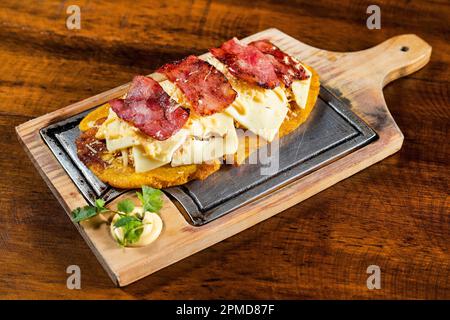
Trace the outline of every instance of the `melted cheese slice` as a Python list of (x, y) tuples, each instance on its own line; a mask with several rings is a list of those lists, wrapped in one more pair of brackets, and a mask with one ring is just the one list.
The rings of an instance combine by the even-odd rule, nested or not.
[(236, 152), (238, 148), (238, 139), (233, 118), (224, 113), (217, 113), (210, 116), (200, 117), (190, 120), (189, 127), (190, 134), (185, 142), (173, 155), (171, 166), (176, 166), (188, 164), (198, 164), (208, 162)]
[(166, 163), (170, 162), (174, 153), (186, 140), (190, 131), (182, 129), (166, 140), (160, 141), (149, 138), (145, 138), (140, 141), (146, 155), (152, 158)]
[[(175, 84), (168, 80), (164, 80), (159, 82), (159, 83), (165, 92), (174, 100), (179, 104), (185, 106), (189, 107), (191, 105), (190, 104), (187, 100), (182, 92)], [(156, 78), (155, 76), (154, 78), (155, 80), (161, 77), (161, 75), (157, 74)]]
[(236, 87), (235, 89), (238, 93), (238, 97), (225, 111), (242, 125), (269, 142), (273, 140), (286, 116), (288, 110), (287, 105), (288, 101), (285, 92), (279, 87), (272, 90), (262, 89), (246, 90)]
[(136, 128), (121, 119), (111, 109), (108, 117), (103, 124), (99, 128), (95, 138), (106, 140), (106, 148), (111, 152), (132, 148), (132, 155), (136, 172), (145, 172), (161, 166), (170, 162), (174, 153), (186, 140), (190, 130), (182, 129), (168, 139), (163, 141), (156, 140), (143, 134)]
[[(192, 114), (186, 126), (189, 131), (189, 136), (184, 143), (173, 155), (171, 165), (175, 166), (191, 164), (198, 164), (218, 159), (226, 155), (236, 153), (238, 146), (238, 140), (233, 118), (229, 115), (225, 113), (217, 113), (210, 116), (196, 117)], [(184, 106), (189, 106), (189, 103), (182, 92), (175, 84), (168, 80), (164, 80), (159, 83), (167, 94), (178, 103)]]
[(285, 118), (288, 111), (288, 101), (284, 88), (278, 87), (272, 90), (249, 85), (245, 82), (239, 80), (231, 75), (227, 70), (224, 64), (210, 55), (207, 59), (209, 63), (213, 65), (227, 77), (233, 88), (237, 93), (236, 99), (225, 111), (244, 127), (268, 141), (272, 141), (278, 132), (281, 125)]
[(146, 172), (164, 165), (164, 164), (169, 163), (164, 161), (159, 161), (151, 158), (146, 155), (144, 149), (140, 146), (133, 146), (132, 149), (132, 155), (134, 162), (135, 173), (136, 172)]
[[(105, 139), (108, 151), (113, 152), (130, 148), (136, 172), (145, 172), (169, 163), (173, 166), (192, 164), (198, 164), (214, 160), (237, 152), (239, 142), (234, 124), (234, 120), (257, 135), (270, 142), (274, 139), (288, 112), (288, 99), (284, 88), (278, 87), (272, 90), (251, 86), (229, 74), (225, 66), (219, 61), (210, 55), (207, 60), (226, 76), (237, 93), (237, 99), (222, 113), (217, 113), (210, 116), (200, 117), (191, 116), (184, 128), (168, 139), (163, 141), (159, 141), (142, 134), (139, 130), (119, 118), (111, 109), (107, 119), (100, 127), (96, 135), (97, 139)], [(311, 72), (305, 68), (306, 72), (310, 77), (306, 80), (294, 80), (291, 87), (293, 98), (300, 108), (305, 108), (308, 96), (311, 80)], [(189, 107), (189, 103), (179, 88), (167, 79), (159, 82), (166, 93), (179, 104)]]
[(307, 75), (309, 75), (309, 78), (305, 80), (294, 80), (291, 85), (292, 92), (294, 97), (295, 101), (300, 108), (305, 109), (308, 97), (310, 87), (311, 83), (312, 73), (306, 67), (302, 65), (305, 70)]
[(134, 145), (139, 144), (137, 133), (137, 128), (131, 126), (127, 123), (125, 121), (121, 121), (114, 112), (111, 108), (107, 118), (99, 128), (96, 134), (96, 139), (105, 139), (108, 151), (113, 152), (119, 150), (128, 148)]
[(144, 135), (136, 128), (121, 119), (110, 109), (109, 116), (100, 127), (96, 135), (97, 139), (105, 139), (107, 148), (109, 152), (123, 151), (131, 147), (131, 152), (134, 162), (134, 167), (136, 172), (146, 172), (164, 165), (170, 163), (174, 166), (189, 164), (197, 164), (206, 162), (217, 159), (225, 155), (236, 153), (238, 146), (238, 140), (233, 118), (224, 113), (217, 113), (211, 116), (190, 118), (184, 128), (183, 128), (167, 140), (161, 141), (156, 140)]

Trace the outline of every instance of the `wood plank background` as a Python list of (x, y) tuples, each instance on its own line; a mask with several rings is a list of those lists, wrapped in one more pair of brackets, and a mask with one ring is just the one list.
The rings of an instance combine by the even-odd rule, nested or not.
[[(266, 298), (450, 298), (449, 209), (449, 64), (450, 8), (447, 1), (379, 1), (382, 15), (382, 30), (368, 30), (365, 25), (367, 1), (314, 1), (255, 1), (248, 5), (243, 1), (120, 1), (46, 1), (26, 2), (5, 0), (0, 5), (0, 149), (0, 226), (0, 298)], [(400, 33), (416, 33), (434, 47), (431, 61), (424, 69), (409, 77), (395, 81), (384, 89), (386, 101), (405, 137), (403, 148), (399, 153), (292, 208), (244, 232), (123, 289), (115, 288), (28, 159), (15, 137), (14, 127), (25, 121), (129, 81), (134, 74), (147, 74), (163, 63), (192, 53), (199, 54), (233, 36), (242, 37), (270, 27), (276, 27), (308, 44), (328, 50), (347, 51), (364, 49)], [(65, 268), (74, 263), (82, 269), (82, 290), (67, 290)], [(382, 290), (366, 289), (366, 268), (373, 263), (382, 268)], [(66, 30), (66, 7), (77, 3), (81, 8), (81, 30)]]

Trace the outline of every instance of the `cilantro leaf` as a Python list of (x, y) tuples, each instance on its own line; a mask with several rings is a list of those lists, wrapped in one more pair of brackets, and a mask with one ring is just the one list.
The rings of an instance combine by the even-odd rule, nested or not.
[(89, 219), (90, 218), (98, 214), (96, 207), (91, 206), (87, 205), (87, 206), (75, 208), (72, 212), (72, 219), (74, 222), (78, 222)]
[(133, 221), (140, 221), (139, 219), (133, 216), (122, 216), (114, 223), (114, 227), (116, 227), (117, 228), (126, 226), (128, 224)]
[(72, 211), (72, 219), (74, 222), (78, 222), (86, 220), (91, 218), (102, 212), (109, 211), (104, 205), (105, 205), (105, 201), (102, 199), (96, 199), (95, 204), (95, 206), (86, 205), (86, 206), (77, 208)]
[(144, 212), (147, 211), (151, 212), (158, 213), (161, 208), (162, 208), (163, 204), (162, 194), (163, 194), (161, 190), (155, 189), (147, 186), (143, 186), (142, 189), (142, 193), (138, 192), (137, 191), (137, 195), (143, 206)]
[(105, 206), (104, 208), (105, 202), (103, 199), (96, 199), (95, 204), (95, 206), (97, 210), (97, 212), (101, 212), (108, 211), (108, 210)]
[(133, 216), (123, 216), (114, 223), (114, 227), (118, 228), (122, 228), (123, 232), (123, 239), (118, 241), (121, 245), (126, 246), (137, 242), (142, 234), (144, 225), (142, 221), (137, 218)]
[(126, 214), (127, 214), (132, 212), (135, 206), (133, 202), (129, 199), (126, 199), (118, 203), (118, 211), (122, 212)]
[(125, 230), (124, 237), (124, 241), (125, 245), (132, 244), (138, 242), (143, 232), (143, 228), (144, 226), (142, 222), (140, 221), (131, 221), (130, 223), (126, 225)]

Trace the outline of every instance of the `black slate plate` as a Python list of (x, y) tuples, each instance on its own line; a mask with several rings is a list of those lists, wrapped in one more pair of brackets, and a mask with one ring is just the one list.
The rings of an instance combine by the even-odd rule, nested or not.
[[(239, 207), (282, 187), (335, 160), (369, 143), (377, 137), (376, 133), (356, 115), (339, 99), (322, 85), (317, 103), (308, 120), (295, 131), (279, 140), (279, 157), (270, 156), (266, 159), (271, 164), (245, 164), (238, 167), (227, 165), (203, 181), (192, 181), (182, 186), (168, 188), (164, 190), (174, 201), (189, 223), (200, 226), (224, 215)], [(110, 201), (127, 190), (115, 189), (98, 180), (76, 157), (75, 140), (80, 133), (78, 125), (81, 120), (89, 111), (83, 113), (41, 129), (41, 136), (88, 202), (92, 204), (95, 198), (103, 198), (106, 202)], [(260, 173), (265, 170), (265, 174)]]

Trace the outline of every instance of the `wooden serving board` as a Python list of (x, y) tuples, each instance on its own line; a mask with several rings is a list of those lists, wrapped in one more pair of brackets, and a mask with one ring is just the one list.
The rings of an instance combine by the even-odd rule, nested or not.
[[(417, 71), (428, 62), (431, 54), (431, 47), (416, 35), (403, 35), (392, 38), (375, 47), (362, 51), (347, 53), (330, 52), (306, 45), (276, 29), (268, 29), (242, 40), (247, 42), (259, 39), (269, 39), (285, 51), (316, 69), (320, 76), (321, 83), (350, 104), (352, 110), (377, 132), (379, 139), (364, 147), (256, 201), (242, 207), (227, 215), (200, 227), (194, 227), (187, 222), (173, 203), (167, 197), (161, 214), (165, 226), (160, 237), (151, 245), (141, 248), (120, 248), (110, 236), (108, 226), (96, 218), (90, 221), (75, 225), (116, 285), (124, 286), (206, 248), (254, 225), (294, 205), (398, 151), (403, 144), (403, 135), (388, 110), (382, 92), (383, 87), (389, 82)], [(74, 208), (86, 205), (86, 201), (38, 134), (40, 129), (61, 120), (108, 101), (125, 93), (128, 83), (116, 88), (24, 123), (16, 128), (19, 139), (36, 167), (69, 216)], [(134, 190), (113, 201), (110, 205), (114, 207), (123, 197), (134, 197)]]

